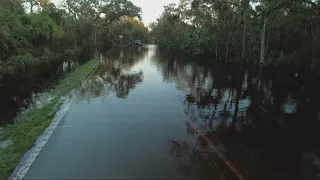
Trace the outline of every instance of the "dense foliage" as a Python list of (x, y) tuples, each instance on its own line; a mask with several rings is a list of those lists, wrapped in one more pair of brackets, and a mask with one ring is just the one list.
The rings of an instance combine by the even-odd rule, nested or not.
[(64, 61), (79, 61), (80, 63), (88, 60), (98, 53), (100, 49), (124, 42), (119, 41), (119, 35), (123, 34), (123, 41), (128, 42), (140, 37), (143, 41), (147, 41), (148, 30), (141, 21), (141, 9), (128, 0), (67, 0), (58, 7), (47, 0), (27, 0), (23, 1), (15, 0), (0, 0), (0, 77), (7, 74), (23, 74), (29, 70), (40, 69), (44, 66), (49, 66), (53, 64), (58, 64)]
[(166, 48), (172, 51), (179, 51), (186, 54), (199, 55), (214, 55), (218, 58), (227, 60), (230, 59), (242, 60), (248, 62), (277, 64), (280, 63), (297, 63), (301, 65), (314, 67), (320, 62), (317, 57), (319, 57), (320, 15), (320, 1), (316, 0), (180, 0), (179, 5), (171, 4), (166, 6), (162, 16), (155, 22), (151, 24), (153, 38), (157, 42), (160, 47)]

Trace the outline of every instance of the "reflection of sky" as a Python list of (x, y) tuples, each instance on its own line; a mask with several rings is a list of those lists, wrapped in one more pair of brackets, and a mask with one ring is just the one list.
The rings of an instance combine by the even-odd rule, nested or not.
[[(80, 89), (79, 92), (78, 100), (89, 99), (101, 96), (115, 95), (120, 98), (126, 98), (132, 89), (136, 87), (143, 80), (144, 76), (141, 70), (144, 68), (141, 60), (143, 60), (146, 54), (145, 51), (140, 52), (140, 57), (134, 56), (130, 53), (135, 53), (135, 52), (125, 50), (121, 50), (117, 53), (116, 51), (111, 52), (114, 54), (107, 54), (108, 58), (100, 56), (101, 60), (100, 61), (102, 68), (99, 72), (85, 82)], [(128, 55), (134, 59), (125, 59), (122, 57), (127, 57)]]
[[(187, 111), (187, 106), (185, 110), (189, 117), (189, 118), (195, 120), (193, 121), (200, 120), (202, 120), (195, 123), (199, 125), (211, 119), (213, 120), (212, 125), (213, 125), (212, 130), (217, 130), (217, 126), (224, 124), (227, 126), (231, 126), (235, 110), (235, 104), (236, 106), (235, 100), (232, 100), (231, 97), (232, 95), (235, 96), (236, 92), (234, 89), (232, 94), (231, 92), (230, 93), (231, 89), (227, 89), (223, 91), (223, 92), (221, 101), (217, 104), (216, 108), (212, 105), (205, 108), (199, 108), (198, 109), (196, 105), (191, 105)], [(241, 121), (244, 119), (240, 117), (246, 117), (246, 112), (251, 104), (251, 99), (249, 96), (244, 99), (240, 99), (239, 101), (238, 108), (237, 121)], [(215, 96), (218, 90), (219, 89), (213, 89), (212, 91), (212, 95)], [(241, 122), (238, 126), (237, 124), (237, 129), (241, 129), (242, 124)], [(191, 89), (190, 86), (189, 89)], [(229, 102), (232, 101), (232, 103)]]
[[(203, 70), (191, 64), (187, 64), (181, 67), (173, 68), (174, 72), (167, 76), (168, 80), (165, 82), (174, 82), (178, 89), (186, 94), (189, 94), (195, 97), (200, 96), (199, 92), (207, 92), (211, 94), (215, 98), (217, 97), (218, 89), (213, 88), (214, 78), (210, 71), (205, 74)], [(189, 110), (187, 104), (184, 111), (188, 114), (189, 118), (195, 120), (202, 120), (200, 121), (194, 122), (199, 125), (212, 118), (213, 122), (214, 130), (221, 124), (231, 125), (236, 107), (236, 90), (234, 89), (228, 88), (226, 89), (221, 89), (221, 96), (220, 102), (217, 102), (217, 106), (215, 108), (212, 103), (211, 106), (207, 106), (204, 108), (199, 108), (194, 104), (189, 106)], [(237, 115), (238, 119), (242, 119), (238, 117), (246, 117), (246, 112), (251, 104), (251, 99), (249, 96), (243, 99), (240, 99), (238, 106), (238, 113)], [(247, 89), (247, 73), (245, 76), (245, 80), (243, 84), (243, 89)], [(164, 73), (168, 73), (168, 69), (166, 69), (166, 64), (164, 64)]]
[(284, 105), (282, 107), (283, 112), (289, 114), (294, 114), (296, 112), (297, 104), (296, 100), (291, 98), (292, 97), (288, 96), (285, 101)]
[[(230, 126), (232, 122), (233, 115), (235, 111), (235, 107), (236, 103), (233, 101), (234, 102), (230, 103), (231, 98), (230, 97), (230, 93), (231, 89), (227, 89), (229, 90), (224, 91), (221, 101), (217, 106), (217, 111), (213, 110), (214, 112), (214, 117), (213, 119), (217, 120), (216, 125), (219, 125), (225, 122), (227, 126)], [(238, 112), (238, 117), (244, 115), (251, 104), (251, 99), (249, 96), (244, 99), (240, 99), (239, 102), (238, 108), (239, 114)], [(224, 108), (226, 104), (226, 111), (224, 111)], [(234, 90), (233, 94), (236, 94), (236, 91)], [(216, 91), (218, 90), (213, 90)]]

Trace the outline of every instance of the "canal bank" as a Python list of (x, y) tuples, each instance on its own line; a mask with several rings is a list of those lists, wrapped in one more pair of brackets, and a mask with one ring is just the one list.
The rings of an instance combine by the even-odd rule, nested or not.
[(0, 148), (0, 179), (7, 179), (13, 171), (20, 161), (20, 159), (24, 154), (27, 151), (34, 146), (39, 135), (49, 126), (56, 114), (60, 109), (61, 106), (66, 105), (70, 91), (78, 86), (89, 76), (96, 70), (99, 64), (99, 60), (95, 59), (88, 62), (72, 72), (65, 75), (54, 88), (47, 91), (38, 97), (43, 97), (40, 103), (36, 102), (18, 114), (15, 119), (17, 123), (4, 127), (0, 135), (0, 142), (6, 141), (6, 147)]

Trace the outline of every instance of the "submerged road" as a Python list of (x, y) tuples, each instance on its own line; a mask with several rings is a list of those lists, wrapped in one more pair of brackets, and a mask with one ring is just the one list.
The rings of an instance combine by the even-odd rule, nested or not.
[(170, 76), (170, 72), (164, 74), (159, 66), (155, 61), (156, 55), (156, 46), (150, 46), (140, 51), (121, 51), (114, 55), (112, 54), (106, 55), (99, 71), (79, 90), (76, 100), (71, 106), (68, 111), (55, 130), (23, 179), (136, 179), (198, 179), (199, 173), (204, 165), (200, 163), (189, 163), (193, 160), (186, 155), (179, 157), (174, 153), (169, 153), (170, 149), (176, 153), (174, 142), (186, 140), (190, 148), (196, 139), (187, 133), (185, 122), (188, 117), (183, 113), (185, 92), (177, 89), (179, 84), (164, 82), (164, 76)]
[[(296, 76), (289, 81), (287, 76), (283, 79), (277, 74), (271, 78), (270, 74), (258, 81), (254, 72), (248, 69), (239, 74), (239, 66), (231, 65), (225, 68), (225, 64), (211, 59), (197, 61), (173, 56), (165, 57), (153, 45), (139, 50), (117, 49), (102, 56), (100, 67), (96, 73), (78, 89), (75, 101), (70, 101), (67, 107), (72, 103), (65, 116), (60, 118), (64, 113), (58, 113), (60, 122), (53, 132), (49, 126), (50, 132), (32, 148), (28, 158), (22, 160), (22, 165), (17, 167), (17, 177), (24, 177), (25, 180), (95, 179), (171, 179), (222, 180), (278, 180), (289, 179), (312, 180), (319, 179), (320, 159), (320, 147), (316, 137), (319, 137), (319, 113), (317, 109), (319, 91), (315, 90), (312, 82), (306, 92), (315, 94), (309, 97), (310, 103), (306, 102), (304, 93), (294, 96), (302, 88), (294, 89), (295, 85), (286, 82), (295, 82)], [(53, 121), (53, 128), (58, 124)], [(314, 118), (306, 121), (306, 117)], [(65, 112), (67, 108), (60, 109)]]

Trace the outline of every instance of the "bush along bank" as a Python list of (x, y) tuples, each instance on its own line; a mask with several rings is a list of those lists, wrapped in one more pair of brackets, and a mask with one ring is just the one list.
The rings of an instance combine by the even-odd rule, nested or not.
[(75, 88), (76, 88), (95, 71), (99, 66), (99, 59), (94, 59), (81, 66), (81, 67), (63, 77), (55, 87), (42, 94), (47, 99), (40, 105), (35, 103), (20, 112), (15, 119), (16, 123), (5, 127), (1, 130), (0, 139), (1, 146), (0, 149), (0, 179), (3, 180), (7, 179), (19, 163), (25, 152), (34, 146), (37, 139), (45, 129), (49, 126), (60, 107), (64, 102), (65, 97)]

